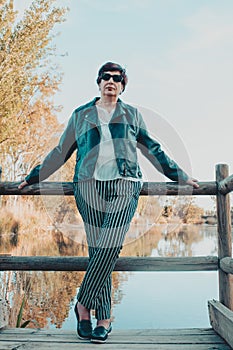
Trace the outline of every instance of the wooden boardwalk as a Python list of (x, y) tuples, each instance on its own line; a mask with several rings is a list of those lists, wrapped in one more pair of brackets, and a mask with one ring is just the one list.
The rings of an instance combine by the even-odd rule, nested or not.
[(219, 336), (218, 336), (212, 328), (202, 329), (175, 329), (171, 330), (167, 329), (129, 330), (113, 330), (106, 344), (93, 344), (87, 341), (82, 341), (77, 338), (76, 333), (72, 331), (56, 330), (24, 329), (5, 329), (0, 331), (0, 350), (55, 350), (92, 349), (96, 347), (100, 347), (104, 349), (115, 350), (135, 350), (139, 349), (144, 350), (218, 350), (226, 350), (233, 349)]
[[(233, 272), (232, 241), (230, 199), (229, 194), (233, 189), (233, 173), (230, 177), (227, 164), (217, 164), (216, 169), (216, 181), (205, 183), (199, 183), (201, 188), (192, 190), (192, 195), (216, 195), (218, 232), (218, 257), (183, 257), (167, 258), (135, 257), (119, 258), (116, 267), (117, 271), (199, 271), (218, 270), (219, 280), (219, 301), (208, 301), (210, 323), (213, 328), (202, 329), (198, 328), (192, 329), (180, 329), (114, 330), (106, 344), (98, 345), (82, 341), (77, 338), (75, 331), (35, 329), (0, 329), (0, 350), (71, 350), (82, 349), (90, 350), (97, 346), (112, 350), (151, 350), (228, 350), (233, 349)], [(72, 257), (22, 257), (8, 256), (0, 258), (0, 271), (28, 270), (45, 271), (85, 271), (88, 263), (88, 258)], [(29, 186), (20, 192), (17, 183), (0, 183), (0, 195), (61, 195), (61, 188), (63, 188), (62, 193), (66, 195), (73, 195), (73, 183), (43, 183)], [(143, 195), (190, 195), (190, 186), (180, 186), (174, 183), (152, 183), (144, 183), (141, 193)], [(231, 345), (227, 344), (224, 339)]]

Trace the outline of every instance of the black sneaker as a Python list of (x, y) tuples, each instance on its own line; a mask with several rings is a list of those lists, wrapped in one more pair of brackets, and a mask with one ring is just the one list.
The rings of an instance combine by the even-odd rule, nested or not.
[(105, 343), (108, 337), (108, 336), (112, 330), (111, 322), (108, 328), (106, 328), (102, 326), (98, 326), (93, 330), (91, 338), (91, 342), (96, 343)]
[(83, 320), (79, 321), (79, 314), (77, 308), (77, 302), (74, 309), (76, 315), (77, 321), (77, 332), (79, 339), (86, 340), (90, 340), (92, 336), (92, 324), (90, 320)]

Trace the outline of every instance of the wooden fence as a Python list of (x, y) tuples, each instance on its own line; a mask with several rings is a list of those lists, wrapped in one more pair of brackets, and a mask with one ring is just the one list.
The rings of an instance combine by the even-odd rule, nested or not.
[[(176, 183), (172, 182), (152, 182), (144, 183), (141, 191), (141, 195), (207, 195), (216, 196), (217, 210), (218, 246), (218, 256), (170, 258), (148, 257), (120, 257), (115, 267), (115, 271), (207, 271), (214, 270), (218, 271), (219, 279), (219, 301), (208, 301), (210, 321), (213, 328), (218, 333), (233, 347), (233, 270), (232, 247), (231, 219), (230, 204), (230, 192), (233, 191), (233, 175), (229, 176), (229, 167), (225, 164), (218, 164), (216, 167), (216, 181), (206, 182), (199, 182), (200, 188), (194, 189), (187, 185), (180, 186)], [(0, 256), (0, 270), (18, 270), (75, 271), (85, 271), (88, 263), (88, 258), (84, 257), (52, 257), (42, 256), (34, 257), (12, 256)], [(22, 190), (17, 189), (18, 183), (10, 182), (0, 182), (0, 195), (73, 195), (73, 187), (71, 182), (44, 182), (26, 187)]]

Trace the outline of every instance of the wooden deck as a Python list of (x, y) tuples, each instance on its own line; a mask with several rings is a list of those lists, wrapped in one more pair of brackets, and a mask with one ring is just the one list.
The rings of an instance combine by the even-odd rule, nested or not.
[(157, 350), (226, 350), (233, 349), (219, 336), (218, 336), (212, 328), (202, 329), (175, 329), (171, 330), (167, 329), (129, 330), (113, 330), (106, 344), (93, 344), (87, 341), (82, 341), (77, 338), (76, 333), (72, 331), (56, 330), (22, 329), (5, 329), (0, 331), (0, 350), (47, 350), (82, 349), (87, 350), (92, 349), (97, 346), (104, 349), (119, 350), (135, 350), (139, 349), (144, 350), (150, 349)]

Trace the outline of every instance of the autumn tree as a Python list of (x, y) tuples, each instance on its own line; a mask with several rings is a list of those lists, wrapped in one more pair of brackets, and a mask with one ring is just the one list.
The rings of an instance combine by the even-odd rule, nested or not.
[(57, 48), (53, 47), (54, 26), (64, 21), (66, 9), (54, 6), (55, 0), (34, 0), (24, 14), (22, 20), (17, 20), (17, 14), (14, 8), (14, 0), (0, 0), (0, 120), (0, 140), (1, 164), (3, 168), (3, 175), (8, 181), (14, 179), (18, 174), (27, 172), (29, 168), (33, 166), (56, 141), (56, 136), (53, 132), (60, 129), (56, 116), (57, 109), (54, 105), (52, 98), (57, 91), (62, 78), (60, 71), (53, 61), (53, 56)]
[(191, 196), (175, 196), (174, 199), (171, 199), (169, 207), (171, 207), (172, 213), (174, 216), (179, 217), (182, 221), (183, 223), (198, 224), (202, 223), (203, 221), (202, 217), (204, 213), (204, 209), (199, 207), (195, 203), (195, 197)]
[(199, 224), (203, 223), (203, 219), (202, 217), (204, 214), (204, 209), (192, 204), (186, 208), (185, 213), (184, 220), (183, 218), (184, 223)]
[(158, 198), (153, 196), (140, 196), (137, 208), (137, 213), (138, 213), (140, 217), (148, 219), (149, 217), (152, 222), (157, 222), (157, 221), (161, 214), (163, 209), (160, 204)]

